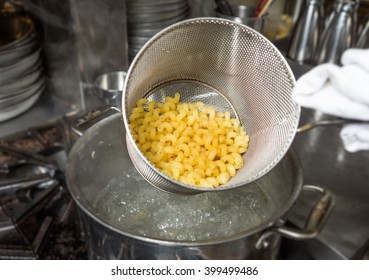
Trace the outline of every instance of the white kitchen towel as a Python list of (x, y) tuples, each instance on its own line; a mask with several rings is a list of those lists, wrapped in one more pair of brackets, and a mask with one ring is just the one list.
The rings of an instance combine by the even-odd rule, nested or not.
[[(341, 58), (342, 66), (331, 64), (322, 64), (315, 67), (300, 78), (297, 82), (292, 94), (292, 98), (301, 106), (317, 110), (327, 114), (349, 119), (369, 121), (369, 49), (349, 49), (344, 52)], [(347, 125), (341, 130), (341, 137), (346, 150), (352, 152), (356, 152), (362, 150), (369, 150), (369, 125), (361, 124)]]
[(342, 129), (340, 133), (341, 138), (343, 142), (345, 149), (350, 152), (356, 152), (364, 150), (369, 150), (369, 123), (368, 125), (362, 124), (352, 124), (348, 125), (345, 125)]
[(369, 49), (350, 49), (345, 51), (342, 57), (342, 66), (338, 66), (333, 64), (322, 64), (315, 67), (304, 75), (300, 77), (297, 82), (292, 94), (292, 98), (301, 106), (313, 109), (329, 114), (345, 118), (363, 120), (369, 120)]

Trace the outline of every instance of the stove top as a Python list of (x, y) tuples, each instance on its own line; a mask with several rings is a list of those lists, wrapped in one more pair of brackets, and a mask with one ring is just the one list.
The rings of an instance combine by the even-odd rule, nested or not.
[(67, 122), (63, 121), (55, 125), (33, 129), (0, 140), (0, 259), (87, 259), (85, 242), (75, 205), (67, 190), (64, 176), (67, 154), (73, 140), (70, 136)]
[[(68, 191), (64, 175), (68, 152), (78, 136), (72, 133), (68, 119), (63, 119), (56, 124), (35, 128), (0, 139), (0, 259), (60, 259), (69, 260), (88, 259), (88, 253), (85, 236), (77, 208)], [(307, 260), (312, 259), (343, 259), (347, 258), (338, 251), (315, 239), (307, 241), (294, 241), (282, 238), (281, 247), (278, 258), (286, 260), (299, 259)], [(362, 253), (355, 258), (368, 259), (369, 253), (369, 241), (362, 247)]]

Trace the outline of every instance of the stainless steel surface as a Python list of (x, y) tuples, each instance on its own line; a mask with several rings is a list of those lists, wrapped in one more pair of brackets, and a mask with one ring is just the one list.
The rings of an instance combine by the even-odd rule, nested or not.
[(27, 111), (22, 114), (0, 124), (0, 137), (4, 137), (19, 132), (26, 130), (30, 128), (49, 124), (61, 119), (67, 115), (71, 115), (77, 113), (79, 110), (73, 104), (69, 104), (64, 102), (60, 100), (55, 99), (49, 91), (45, 96), (41, 96), (31, 108)]
[[(6, 121), (17, 116), (32, 107), (42, 93), (45, 86), (45, 77), (41, 74), (43, 65), (41, 55), (41, 49), (40, 44), (36, 38), (36, 32), (33, 21), (30, 17), (22, 16), (15, 14), (6, 14), (0, 16), (0, 24), (2, 29), (0, 55), (0, 90), (1, 94), (0, 99), (0, 122)], [(36, 68), (39, 73), (35, 73)]]
[(0, 180), (0, 197), (8, 194), (16, 192), (20, 190), (28, 188), (51, 180), (51, 179), (48, 175), (42, 174), (37, 174), (33, 176), (28, 176), (21, 178), (14, 178), (4, 179)]
[[(45, 92), (32, 108), (19, 116), (0, 124), (0, 136), (3, 137), (32, 127), (50, 123), (69, 115), (98, 106), (103, 103), (94, 90), (93, 82), (100, 73), (124, 69), (128, 68), (126, 33), (126, 20), (125, 1), (105, 1), (101, 0), (91, 1), (65, 1), (61, 2), (57, 0), (46, 1), (38, 0), (25, 0), (22, 7), (26, 12), (37, 24), (38, 37), (43, 45), (42, 53), (46, 70), (46, 87)], [(6, 90), (17, 88), (13, 85), (6, 84)], [(109, 25), (115, 23), (115, 28), (105, 28)], [(18, 83), (24, 83), (23, 77)]]
[[(286, 58), (287, 61), (291, 68), (296, 79), (296, 80), (302, 76), (304, 74), (312, 69), (314, 67), (311, 65), (305, 64), (301, 64), (295, 61), (288, 58)], [(287, 40), (282, 40), (281, 47), (281, 51), (284, 52), (283, 49), (284, 51), (287, 47)], [(301, 123), (301, 120), (300, 121)]]
[(342, 4), (336, 6), (336, 10), (334, 12), (334, 16), (329, 25), (324, 31), (320, 42), (315, 55), (315, 64), (327, 63), (331, 63), (340, 64), (340, 59), (343, 52), (347, 49), (353, 46), (355, 42), (356, 28), (356, 15), (358, 6), (358, 2), (354, 1), (342, 1)]
[(248, 6), (244, 5), (236, 5), (238, 6), (233, 6), (232, 8), (237, 16), (243, 18), (247, 18), (253, 17), (253, 16), (255, 12), (255, 7)]
[(267, 18), (266, 15), (260, 16), (261, 17), (256, 17), (254, 16), (255, 8), (253, 7), (242, 5), (233, 5), (232, 7), (231, 5), (233, 12), (233, 16), (223, 14), (219, 12), (216, 12), (216, 16), (222, 18), (228, 19), (236, 22), (242, 24), (244, 24), (256, 30), (257, 31), (262, 33), (266, 18)]
[[(295, 138), (293, 144), (301, 160), (305, 184), (318, 184), (325, 187), (335, 195), (335, 206), (330, 217), (321, 233), (317, 236), (316, 241), (335, 252), (341, 258), (350, 259), (368, 238), (369, 234), (369, 225), (367, 215), (369, 211), (369, 190), (368, 186), (369, 178), (369, 152), (364, 151), (355, 153), (345, 151), (340, 135), (341, 126), (320, 126), (304, 133), (298, 133)], [(288, 220), (302, 228), (304, 225), (307, 208), (314, 204), (315, 196), (304, 195), (299, 197), (296, 204), (287, 215)], [(300, 122), (300, 126), (309, 123), (325, 120), (331, 117), (309, 109), (302, 108)], [(287, 59), (297, 79), (312, 68), (308, 65), (300, 65), (294, 61)], [(311, 254), (320, 257), (319, 247), (313, 242), (300, 242), (300, 246), (308, 248)]]
[[(149, 23), (154, 22), (159, 22), (172, 19), (182, 15), (183, 14), (188, 12), (188, 5), (185, 0), (181, 5), (175, 5), (171, 7), (173, 5), (167, 4), (157, 8), (141, 6), (140, 9), (131, 9), (128, 14), (130, 23), (141, 22)], [(147, 14), (144, 12), (148, 12)]]
[[(293, 145), (296, 149), (301, 159), (304, 173), (304, 183), (313, 183), (317, 182), (326, 187), (336, 195), (336, 206), (329, 220), (324, 228), (318, 238), (321, 242), (335, 249), (347, 258), (350, 258), (367, 238), (369, 235), (369, 226), (367, 216), (369, 209), (369, 190), (368, 186), (369, 176), (369, 152), (349, 153), (345, 151), (339, 135), (340, 127), (318, 127), (308, 132), (297, 135)], [(302, 227), (302, 219), (305, 208), (312, 203), (313, 199), (308, 197), (298, 202), (295, 210), (290, 212), (289, 220)], [(303, 109), (301, 119), (302, 123), (326, 118), (313, 111)]]
[(114, 72), (104, 73), (97, 78), (95, 82), (95, 86), (97, 90), (100, 97), (104, 100), (107, 105), (111, 105), (113, 106), (120, 107), (122, 103), (122, 93), (126, 76), (126, 71), (116, 71)]
[[(340, 127), (321, 127), (297, 136), (294, 142), (294, 146), (298, 151), (304, 170), (304, 176), (306, 183), (318, 183), (327, 187), (338, 196), (336, 207), (322, 232), (315, 241), (322, 243), (316, 246), (324, 245), (334, 249), (342, 257), (349, 258), (355, 254), (365, 242), (369, 234), (367, 218), (369, 195), (368, 185), (369, 177), (368, 170), (369, 158), (366, 152), (352, 154), (345, 152), (339, 138)], [(66, 0), (61, 4), (57, 1), (42, 1), (45, 5), (50, 4), (56, 12), (47, 16), (54, 19), (58, 23), (56, 28), (50, 28), (51, 24), (46, 26), (45, 30), (54, 35), (53, 47), (48, 50), (49, 55), (60, 49), (67, 49), (68, 53), (64, 57), (67, 64), (57, 63), (49, 58), (49, 66), (57, 66), (71, 75), (58, 75), (48, 78), (57, 79), (58, 95), (51, 86), (48, 95), (38, 101), (34, 107), (24, 114), (11, 121), (0, 124), (0, 137), (6, 136), (39, 125), (52, 122), (64, 116), (77, 111), (80, 98), (79, 88), (73, 88), (74, 80), (70, 78), (79, 75), (74, 72), (74, 55), (70, 48), (66, 48), (63, 40), (72, 37), (69, 31), (69, 21), (51, 17), (69, 9), (69, 5)], [(309, 198), (301, 197), (296, 207), (296, 211), (289, 215), (290, 220), (303, 227), (304, 221), (302, 217), (306, 207), (312, 203)], [(126, 248), (114, 248), (114, 238), (107, 238), (91, 241), (91, 246), (96, 246), (105, 253), (110, 250), (118, 255), (120, 249), (134, 253), (134, 250), (130, 251)], [(315, 112), (303, 109), (302, 113), (301, 124), (322, 118)], [(297, 77), (311, 68), (306, 65), (299, 65), (288, 59), (289, 64)], [(299, 244), (310, 246), (308, 242), (299, 242)], [(106, 252), (102, 244), (102, 240), (106, 242)], [(151, 250), (156, 251), (158, 246), (153, 245)], [(70, 100), (74, 100), (76, 105), (71, 105)]]
[[(123, 115), (128, 137), (129, 150), (136, 167), (150, 183), (167, 191), (189, 193), (224, 190), (242, 186), (263, 176), (275, 166), (289, 148), (297, 128), (300, 107), (291, 100), (291, 92), (295, 82), (294, 77), (285, 59), (270, 41), (249, 27), (229, 20), (216, 18), (201, 18), (184, 21), (173, 25), (154, 36), (141, 50), (132, 63), (127, 74), (127, 80), (123, 93)], [(247, 152), (243, 155), (244, 165), (228, 183), (216, 189), (197, 188), (176, 181), (163, 174), (151, 163), (147, 160), (134, 141), (129, 128), (128, 117), (140, 98), (145, 97), (161, 100), (166, 96), (174, 96), (173, 85), (178, 84), (183, 101), (196, 100), (222, 108), (232, 108), (250, 137), (250, 144)], [(209, 92), (198, 91), (199, 88), (207, 88)]]
[(36, 82), (20, 91), (15, 94), (8, 96), (1, 96), (0, 99), (0, 109), (5, 109), (8, 107), (18, 104), (23, 101), (27, 99), (38, 92), (42, 88), (43, 88), (45, 84), (44, 77), (40, 77)]
[(36, 47), (35, 46), (35, 40), (32, 40), (28, 42), (28, 43), (13, 47), (14, 48), (8, 48), (4, 50), (0, 51), (0, 65), (6, 65), (16, 60), (26, 56), (30, 54)]
[(42, 0), (24, 0), (24, 7), (29, 15), (37, 22), (38, 29), (43, 31), (38, 34), (42, 43), (43, 50), (44, 64), (47, 71), (47, 91), (52, 100), (55, 100), (55, 106), (52, 102), (47, 105), (57, 108), (61, 108), (61, 103), (65, 108), (74, 106), (76, 111), (84, 108), (84, 98), (80, 82), (81, 76), (79, 69), (78, 55), (76, 45), (76, 35), (74, 31), (74, 21), (72, 16), (70, 0), (61, 2), (57, 0), (44, 1)]
[(71, 122), (71, 130), (79, 136), (82, 136), (90, 127), (106, 118), (107, 118), (112, 115), (114, 115), (121, 112), (118, 108), (109, 106), (103, 106), (88, 112), (85, 116), (80, 116), (75, 119)]
[(369, 260), (369, 238), (358, 250), (353, 256), (351, 259), (356, 260)]
[(290, 15), (291, 15), (293, 24), (294, 23), (296, 23), (299, 16), (302, 8), (305, 3), (305, 0), (286, 0), (285, 3), (284, 12)]
[[(48, 71), (48, 86), (53, 98), (80, 111), (89, 110), (103, 103), (94, 90), (94, 81), (100, 74), (128, 68), (128, 62), (126, 14), (125, 1), (109, 0), (99, 0), (89, 1), (85, 0), (65, 1), (52, 0), (48, 1), (38, 0), (25, 0), (24, 6), (27, 11), (37, 22), (42, 40), (46, 67)], [(115, 26), (110, 29), (106, 26)]]
[(322, 34), (324, 25), (323, 0), (307, 0), (305, 4), (302, 8), (299, 16), (295, 24), (290, 38), (289, 47), (287, 51), (287, 57), (300, 63), (313, 64), (314, 62), (314, 56), (317, 50), (321, 34)]
[(189, 8), (189, 0), (173, 0), (151, 1), (143, 1), (127, 0), (127, 19), (128, 25), (127, 25), (129, 48), (129, 59), (131, 62), (143, 45), (154, 35), (169, 25), (184, 19), (188, 16), (190, 10)]
[(348, 124), (362, 124), (369, 123), (368, 121), (352, 120), (347, 119), (343, 119), (337, 118), (338, 119), (334, 119), (320, 120), (315, 122), (304, 124), (298, 128), (297, 132), (305, 132), (310, 130), (316, 127), (321, 126), (328, 126), (337, 125), (342, 127), (343, 125)]
[(38, 49), (36, 49), (30, 54), (10, 64), (5, 65), (0, 67), (0, 83), (3, 84), (14, 79), (16, 79), (21, 75), (22, 75), (38, 63), (40, 56), (41, 51), (38, 47)]
[(358, 48), (360, 48), (364, 49), (369, 48), (369, 15), (365, 15), (367, 16), (363, 17), (362, 21), (360, 25), (357, 42), (356, 42), (355, 46)]
[(337, 14), (340, 12), (343, 7), (343, 6), (347, 4), (347, 2), (351, 2), (351, 4), (359, 6), (360, 4), (360, 0), (335, 0), (333, 4), (328, 7), (327, 16), (326, 15), (325, 26), (326, 28), (329, 27)]
[(33, 94), (25, 99), (19, 100), (19, 102), (17, 102), (6, 107), (1, 109), (0, 116), (0, 121), (7, 121), (25, 112), (31, 108), (37, 101), (40, 97), (43, 92), (45, 87), (43, 83)]
[(294, 240), (290, 239), (282, 239), (281, 245), (279, 259), (284, 260), (347, 260), (347, 257), (333, 247), (331, 247), (315, 238), (307, 241)]
[[(280, 219), (293, 204), (300, 192), (302, 186), (300, 164), (294, 152), (290, 150), (280, 163), (269, 173), (258, 180), (248, 189), (239, 189), (213, 193), (206, 192), (195, 196), (185, 196), (165, 193), (152, 187), (143, 180), (132, 164), (129, 158), (124, 137), (125, 133), (120, 113), (116, 113), (94, 125), (76, 142), (69, 155), (67, 170), (67, 180), (70, 192), (80, 209), (88, 236), (90, 258), (117, 259), (225, 259), (234, 259), (257, 258), (264, 252), (254, 248), (256, 242), (263, 231), (273, 226), (279, 227), (284, 224)], [(210, 237), (204, 240), (175, 240), (154, 237), (149, 228), (145, 232), (145, 226), (128, 225), (115, 218), (113, 210), (105, 209), (103, 201), (111, 199), (120, 203), (130, 198), (125, 196), (132, 191), (139, 197), (148, 195), (149, 200), (165, 200), (167, 204), (176, 204), (183, 200), (191, 204), (191, 200), (202, 199), (211, 199), (218, 196), (227, 201), (232, 197), (238, 197), (252, 189), (263, 192), (263, 198), (256, 203), (262, 203), (266, 208), (268, 203), (272, 202), (273, 207), (269, 209), (257, 224), (251, 226), (247, 223), (240, 221), (241, 230), (226, 236)], [(206, 225), (211, 223), (211, 219), (205, 217), (198, 231), (206, 231)], [(276, 236), (272, 236), (267, 250), (270, 250), (276, 240)], [(316, 215), (316, 225), (321, 225), (320, 221), (324, 220), (324, 216)], [(201, 205), (197, 204), (186, 210), (193, 213)], [(320, 204), (313, 213), (323, 211), (329, 207), (320, 208)], [(145, 212), (146, 204), (135, 206)], [(157, 206), (155, 211), (162, 212), (162, 207)], [(91, 178), (91, 170), (95, 171)], [(102, 164), (106, 167), (101, 169)], [(213, 209), (217, 211), (222, 209)]]
[(22, 91), (26, 88), (28, 87), (38, 80), (43, 73), (43, 67), (41, 66), (41, 62), (40, 60), (37, 64), (28, 71), (22, 75), (21, 75), (16, 79), (0, 85), (0, 98), (2, 98), (8, 96), (15, 95)]
[[(128, 56), (127, 23), (127, 16), (126, 1), (106, 0), (98, 0), (94, 1), (86, 0), (79, 0), (77, 1), (70, 1), (71, 12), (72, 16), (72, 32), (75, 36), (76, 44), (77, 58), (74, 62), (78, 68), (79, 74), (79, 82), (83, 95), (83, 108), (89, 110), (97, 106), (102, 104), (101, 100), (96, 96), (94, 88), (94, 83), (97, 77), (104, 73), (116, 71), (126, 71), (129, 65)], [(100, 104), (92, 102), (96, 99), (100, 100)]]
[(301, 229), (297, 229), (294, 227), (281, 226), (277, 227), (273, 227), (265, 231), (258, 240), (256, 244), (256, 248), (261, 248), (268, 245), (267, 240), (271, 235), (277, 234), (290, 239), (301, 240), (309, 240), (314, 238), (320, 233), (324, 226), (329, 216), (334, 208), (334, 195), (329, 191), (325, 189), (318, 186), (305, 185), (302, 187), (302, 191), (311, 191), (320, 193), (321, 197), (315, 205), (310, 214), (305, 226)]

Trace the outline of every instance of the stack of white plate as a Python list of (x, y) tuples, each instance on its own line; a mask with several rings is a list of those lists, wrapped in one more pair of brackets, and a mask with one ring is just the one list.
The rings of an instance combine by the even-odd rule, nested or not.
[(15, 117), (23, 113), (32, 107), (38, 99), (43, 91), (45, 86), (45, 79), (43, 73), (43, 67), (40, 56), (41, 50), (35, 32), (34, 23), (30, 18), (13, 14), (2, 14), (0, 17), (0, 106), (0, 121), (5, 121)]
[(129, 51), (129, 58), (131, 62), (136, 54), (147, 41), (154, 35), (166, 27), (172, 24), (185, 19), (189, 16), (190, 10), (189, 0), (128, 0), (127, 5), (128, 39)]

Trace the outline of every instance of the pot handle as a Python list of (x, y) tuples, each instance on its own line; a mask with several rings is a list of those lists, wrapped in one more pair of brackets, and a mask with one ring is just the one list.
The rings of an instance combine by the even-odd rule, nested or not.
[(334, 198), (333, 194), (329, 191), (325, 189), (318, 186), (310, 185), (304, 185), (302, 188), (303, 191), (313, 191), (321, 193), (322, 196), (319, 200), (314, 206), (303, 229), (284, 226), (275, 226), (271, 228), (266, 231), (261, 235), (256, 243), (255, 247), (259, 250), (268, 246), (268, 242), (267, 240), (269, 236), (276, 234), (289, 238), (297, 240), (303, 240), (315, 238), (318, 235), (332, 211), (334, 206)]
[(75, 118), (71, 123), (71, 127), (72, 131), (76, 133), (78, 136), (82, 136), (87, 129), (93, 126), (93, 125), (106, 118), (121, 111), (119, 108), (111, 106), (106, 105), (101, 107), (95, 108), (95, 109)]

